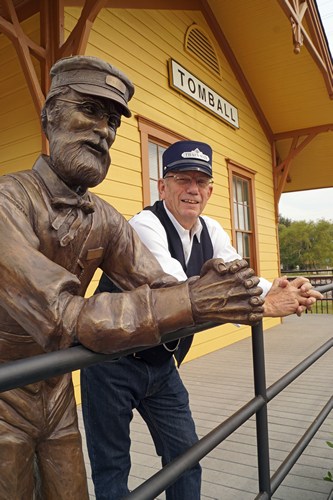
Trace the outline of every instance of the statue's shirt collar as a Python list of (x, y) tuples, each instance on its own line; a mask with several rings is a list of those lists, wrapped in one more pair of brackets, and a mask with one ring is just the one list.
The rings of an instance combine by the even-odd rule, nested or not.
[(84, 214), (88, 215), (94, 212), (94, 205), (91, 199), (88, 191), (81, 196), (76, 193), (67, 186), (54, 171), (50, 166), (50, 158), (42, 154), (37, 160), (33, 168), (45, 186), (48, 196), (48, 200), (52, 208), (52, 213), (50, 213), (50, 221), (52, 228), (56, 231), (59, 242), (61, 246), (67, 246), (69, 242), (75, 238), (77, 232), (83, 221)]

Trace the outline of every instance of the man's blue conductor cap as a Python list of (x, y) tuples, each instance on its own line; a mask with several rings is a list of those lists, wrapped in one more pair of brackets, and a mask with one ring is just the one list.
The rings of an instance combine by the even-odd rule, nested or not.
[(163, 170), (163, 178), (171, 171), (199, 171), (211, 177), (212, 177), (212, 149), (208, 144), (196, 141), (178, 141), (166, 149), (162, 156)]

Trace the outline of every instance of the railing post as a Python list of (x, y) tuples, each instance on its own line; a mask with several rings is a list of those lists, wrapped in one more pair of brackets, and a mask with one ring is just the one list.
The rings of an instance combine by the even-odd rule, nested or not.
[(255, 396), (261, 396), (266, 403), (256, 413), (257, 450), (258, 462), (258, 470), (259, 490), (261, 494), (267, 493), (264, 498), (271, 499), (270, 471), (269, 454), (268, 422), (267, 415), (267, 400), (266, 387), (265, 364), (264, 350), (263, 331), (262, 321), (252, 327), (252, 342), (253, 360), (254, 382)]

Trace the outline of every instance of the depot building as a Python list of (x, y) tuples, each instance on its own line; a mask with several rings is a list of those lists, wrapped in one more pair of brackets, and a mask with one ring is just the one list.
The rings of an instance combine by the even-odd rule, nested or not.
[[(133, 81), (136, 90), (130, 104), (132, 118), (124, 118), (111, 151), (112, 162), (107, 179), (93, 190), (129, 218), (158, 199), (157, 181), (161, 173), (161, 157), (165, 149), (175, 141), (185, 139), (208, 142), (213, 150), (214, 190), (204, 213), (218, 221), (230, 235), (233, 245), (259, 275), (271, 280), (279, 275), (278, 204), (281, 193), (332, 186), (333, 142), (333, 64), (315, 0), (300, 2), (269, 0), (243, 0), (239, 2), (227, 0), (146, 0), (54, 1), (10, 0), (0, 7), (0, 174), (31, 168), (41, 151), (48, 153), (47, 141), (41, 131), (39, 117), (49, 85), (49, 68), (60, 57), (79, 54), (96, 56), (118, 67)], [(227, 324), (197, 334), (187, 360), (206, 354), (250, 335), (250, 327)], [(268, 329), (282, 320), (265, 318), (263, 328)], [(92, 295), (101, 274), (97, 273), (88, 291)]]

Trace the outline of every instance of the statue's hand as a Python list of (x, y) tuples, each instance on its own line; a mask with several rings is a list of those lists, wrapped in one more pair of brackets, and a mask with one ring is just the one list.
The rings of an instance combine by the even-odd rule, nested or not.
[(189, 283), (189, 289), (193, 315), (194, 320), (198, 323), (209, 321), (218, 322), (227, 322), (248, 324), (252, 324), (261, 320), (263, 316), (263, 308), (264, 300), (260, 296), (263, 290), (257, 286), (259, 282), (259, 278), (254, 275), (254, 271), (248, 267), (247, 261), (243, 260), (238, 260), (225, 264), (222, 259), (210, 259), (203, 265), (200, 277), (190, 278)]

